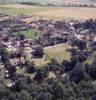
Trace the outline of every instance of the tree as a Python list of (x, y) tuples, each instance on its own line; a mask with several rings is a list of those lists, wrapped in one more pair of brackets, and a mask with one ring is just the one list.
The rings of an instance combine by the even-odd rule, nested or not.
[(3, 100), (4, 100), (5, 97), (5, 100), (7, 100), (9, 92), (8, 90), (4, 85), (0, 84), (0, 99)]
[[(68, 83), (68, 82), (64, 84), (61, 82), (61, 80), (58, 81), (53, 84), (53, 92), (54, 90), (53, 96), (54, 96), (53, 100), (71, 100), (68, 98), (73, 97), (74, 97), (73, 92), (73, 90), (71, 84)], [(74, 100), (75, 100), (75, 99), (74, 98)]]
[(74, 83), (78, 83), (85, 78), (84, 73), (83, 65), (81, 63), (77, 63), (76, 66), (76, 68), (75, 66), (71, 73), (70, 78), (70, 80), (76, 82)]
[(83, 40), (79, 40), (77, 43), (77, 47), (81, 50), (82, 50), (86, 49), (87, 45), (87, 42)]
[(79, 59), (77, 55), (73, 56), (72, 56), (70, 61), (68, 61), (64, 60), (62, 63), (62, 65), (65, 73), (66, 72), (73, 70), (73, 69), (79, 61)]
[(96, 95), (93, 95), (92, 98), (92, 100), (96, 100)]
[(43, 52), (43, 47), (39, 45), (40, 46), (38, 46), (34, 48), (34, 52), (32, 53), (34, 57), (39, 58), (43, 57), (44, 51)]
[(51, 94), (47, 92), (47, 93), (42, 92), (39, 94), (38, 95), (36, 100), (52, 100), (52, 94)]
[(36, 72), (35, 78), (34, 79), (38, 81), (41, 81), (45, 79), (43, 78), (46, 78), (48, 74), (49, 73), (45, 70), (43, 69), (45, 68), (40, 68), (42, 69), (38, 69)]
[(64, 60), (62, 63), (62, 65), (64, 72), (67, 72), (72, 70), (74, 66), (72, 65), (71, 67), (71, 62), (69, 61)]
[(87, 45), (87, 42), (84, 40), (80, 40), (76, 39), (72, 41), (72, 46), (76, 46), (81, 50), (82, 50), (86, 49)]
[(64, 98), (64, 93), (65, 95), (64, 91), (65, 93), (64, 89), (64, 85), (60, 82), (55, 85), (54, 86), (54, 91), (55, 95), (54, 93), (55, 98), (54, 96), (55, 99), (60, 98), (64, 99), (62, 98)]
[(19, 36), (20, 40), (24, 40), (25, 38), (24, 34), (19, 34)]
[(20, 93), (19, 100), (32, 100), (32, 98), (28, 92), (24, 90), (23, 89)]
[(16, 67), (9, 65), (11, 66), (7, 66), (8, 71), (11, 77), (16, 71)]
[(26, 78), (21, 78), (17, 79), (14, 87), (13, 90), (20, 92), (20, 90), (23, 90), (27, 88), (27, 82)]
[(86, 68), (87, 73), (91, 76), (91, 79), (92, 77), (95, 81), (96, 77), (96, 61), (95, 59), (91, 65), (87, 65)]
[(36, 71), (34, 62), (32, 62), (26, 65), (27, 66), (26, 69), (27, 73), (31, 73), (30, 74), (35, 72)]
[(56, 71), (60, 71), (61, 69), (61, 67), (57, 60), (53, 59), (52, 58), (49, 64), (48, 62), (48, 64), (50, 71), (54, 71), (52, 72), (56, 73)]
[(9, 54), (6, 49), (7, 48), (3, 47), (0, 49), (1, 60), (4, 64), (9, 61)]
[(9, 97), (9, 100), (16, 100), (16, 93), (13, 93), (11, 92), (8, 97), (7, 100)]

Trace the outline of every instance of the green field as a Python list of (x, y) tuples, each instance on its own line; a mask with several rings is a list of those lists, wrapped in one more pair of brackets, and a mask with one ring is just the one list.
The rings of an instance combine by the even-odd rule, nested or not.
[[(22, 34), (24, 34), (25, 38), (35, 38), (38, 34), (37, 30), (31, 29), (28, 30), (20, 32)], [(15, 33), (11, 33), (14, 34), (16, 37), (18, 34), (18, 32), (13, 32)]]
[(71, 46), (67, 44), (60, 44), (58, 45), (47, 47), (44, 48), (44, 57), (40, 59), (33, 59), (33, 60), (37, 66), (45, 65), (47, 63), (53, 58), (57, 60), (57, 61), (61, 63), (63, 60), (70, 60), (71, 54), (66, 50), (72, 47)]
[(31, 29), (29, 30), (23, 32), (23, 33), (26, 38), (35, 38), (36, 37), (38, 33), (37, 34), (36, 30)]
[(2, 7), (1, 5), (0, 9), (0, 13), (4, 13), (12, 15), (19, 15), (23, 14), (28, 15), (33, 15), (40, 12), (46, 11), (52, 9), (49, 7), (34, 7), (28, 8), (24, 7), (26, 8), (22, 8), (8, 7)]
[(50, 59), (54, 58), (60, 62), (62, 62), (64, 60), (69, 60), (70, 58), (70, 54), (71, 53), (67, 52), (67, 48), (68, 49), (72, 47), (67, 44), (59, 44), (61, 45), (52, 46), (54, 47), (50, 46), (52, 47), (47, 47), (43, 50), (45, 50), (46, 59)]

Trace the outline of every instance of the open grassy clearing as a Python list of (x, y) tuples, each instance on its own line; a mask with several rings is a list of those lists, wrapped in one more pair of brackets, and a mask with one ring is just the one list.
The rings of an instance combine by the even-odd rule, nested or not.
[[(31, 38), (35, 38), (38, 34), (37, 30), (30, 29), (30, 30), (23, 31), (20, 33), (24, 34), (25, 38), (28, 38), (26, 39)], [(18, 35), (18, 32), (14, 32), (11, 34)]]
[(39, 59), (33, 59), (33, 60), (37, 66), (45, 65), (47, 63), (53, 58), (60, 62), (62, 62), (64, 60), (70, 60), (71, 55), (70, 54), (67, 50), (67, 49), (71, 48), (71, 46), (67, 44), (60, 44), (58, 45), (47, 47), (44, 48), (44, 52), (45, 54), (43, 58)]
[(29, 30), (23, 32), (23, 33), (26, 38), (35, 38), (36, 37), (38, 33), (37, 34), (36, 30), (31, 29)]
[(85, 63), (90, 64), (94, 63), (93, 62), (96, 58), (96, 52), (93, 53), (93, 54), (88, 57)]
[(66, 49), (72, 48), (67, 44), (62, 44), (58, 45), (49, 47), (47, 47), (43, 50), (45, 50), (46, 59), (50, 59), (54, 58), (60, 62), (62, 62), (63, 58), (65, 60), (69, 60), (70, 58), (70, 53), (66, 51), (68, 50)]

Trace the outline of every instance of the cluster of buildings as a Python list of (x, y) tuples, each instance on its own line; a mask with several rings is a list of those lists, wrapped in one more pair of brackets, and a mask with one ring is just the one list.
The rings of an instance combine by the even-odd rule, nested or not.
[[(9, 60), (11, 65), (15, 67), (21, 66), (25, 64), (26, 62), (26, 57), (27, 59), (30, 55), (30, 58), (32, 58), (32, 52), (33, 52), (35, 47), (39, 45), (40, 45), (44, 46), (42, 47), (55, 45), (57, 44), (64, 43), (74, 40), (72, 39), (77, 39), (87, 41), (88, 45), (90, 43), (96, 42), (96, 36), (94, 32), (94, 34), (90, 34), (90, 29), (85, 29), (81, 28), (75, 29), (74, 25), (76, 25), (80, 24), (80, 22), (76, 20), (68, 21), (70, 22), (60, 21), (56, 21), (41, 19), (36, 20), (32, 20), (28, 23), (25, 22), (20, 19), (27, 18), (29, 17), (27, 16), (21, 16), (23, 17), (15, 16), (8, 16), (8, 18), (6, 19), (2, 19), (0, 22), (0, 47), (1, 49), (3, 45), (10, 54), (10, 58)], [(29, 29), (34, 29), (39, 30), (38, 36), (34, 39), (30, 39), (24, 38), (25, 39), (20, 39), (20, 36), (15, 36), (11, 33), (16, 32), (23, 33), (21, 32)], [(3, 16), (4, 17), (7, 15)]]
[[(49, 39), (45, 39), (49, 37), (53, 39), (56, 44), (57, 41), (57, 44), (59, 40), (59, 43), (61, 39), (61, 42), (64, 42), (65, 39), (69, 40), (73, 38), (73, 39), (76, 38), (80, 40), (84, 40), (88, 42), (90, 41), (92, 42), (96, 42), (96, 34), (95, 32), (91, 34), (91, 30), (93, 29), (82, 28), (84, 27), (78, 27), (78, 28), (77, 30), (74, 26), (78, 25), (76, 26), (80, 25), (79, 24), (83, 26), (83, 24), (81, 24), (85, 22), (81, 22), (80, 22), (76, 20), (72, 20), (68, 22), (63, 21), (59, 21), (45, 20), (39, 19), (41, 20), (38, 20), (34, 21), (34, 20), (29, 23), (33, 28), (36, 28), (41, 31), (42, 34), (41, 35), (39, 38), (41, 37), (42, 38), (46, 40), (47, 40)], [(43, 42), (46, 43), (46, 42), (47, 41)]]

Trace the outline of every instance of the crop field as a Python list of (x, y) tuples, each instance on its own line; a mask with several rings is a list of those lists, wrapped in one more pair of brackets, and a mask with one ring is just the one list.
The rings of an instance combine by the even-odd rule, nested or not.
[(36, 6), (32, 6), (22, 5), (14, 5), (8, 4), (10, 5), (0, 5), (0, 12), (2, 13), (6, 12), (5, 13), (12, 15), (21, 15), (19, 14), (31, 15), (38, 14), (36, 13), (41, 12), (49, 10), (54, 9), (54, 7), (50, 8), (51, 7), (42, 7), (38, 6), (40, 7)]
[(35, 15), (42, 16), (47, 17), (45, 16), (54, 18), (69, 19), (74, 19), (72, 18), (81, 20), (85, 19), (94, 18), (95, 20), (96, 16), (96, 8), (85, 8), (81, 7), (83, 8), (77, 7), (72, 7), (74, 8), (70, 7), (69, 8), (67, 7), (44, 7), (36, 6), (20, 5), (15, 5), (17, 4), (13, 5), (9, 4), (10, 5), (0, 5), (0, 12), (5, 12), (5, 13), (13, 15), (14, 13), (15, 15), (18, 14)]
[(62, 62), (64, 60), (70, 60), (71, 54), (66, 50), (71, 48), (72, 47), (67, 44), (60, 44), (58, 45), (46, 47), (44, 49), (44, 57), (39, 59), (33, 59), (33, 60), (37, 66), (45, 65), (47, 63), (53, 58), (55, 58), (58, 62)]
[(96, 18), (96, 14), (95, 11), (96, 13), (96, 8), (85, 8), (75, 7), (71, 8), (72, 7), (68, 8), (60, 8), (53, 10), (55, 9), (51, 10), (37, 13), (40, 15), (45, 16), (49, 16), (53, 17), (51, 16), (56, 17), (62, 18), (65, 19), (63, 18), (68, 19), (76, 19), (80, 20), (93, 18), (94, 20)]

